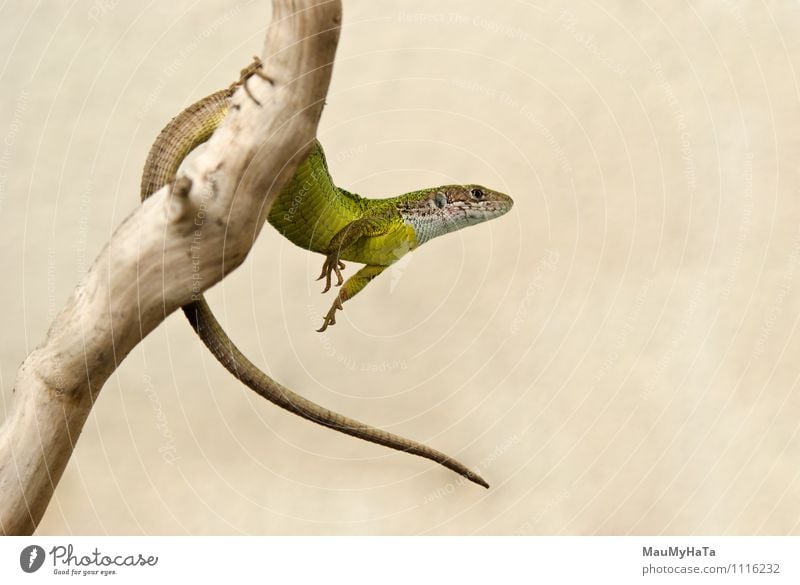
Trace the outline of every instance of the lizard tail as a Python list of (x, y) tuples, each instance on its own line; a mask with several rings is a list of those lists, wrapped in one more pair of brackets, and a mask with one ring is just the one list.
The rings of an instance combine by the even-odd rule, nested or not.
[[(477, 484), (489, 488), (488, 483), (476, 473), (443, 453), (422, 444), (354, 420), (322, 407), (282, 386), (260, 370), (237, 348), (216, 319), (203, 296), (181, 308), (200, 338), (225, 368), (258, 394), (276, 405), (315, 423), (358, 438), (435, 461)], [(196, 147), (208, 139), (227, 113), (233, 87), (210, 95), (187, 108), (169, 122), (159, 135), (148, 155), (141, 182), (141, 200), (147, 198), (167, 183), (172, 182), (183, 159)]]
[(140, 190), (141, 200), (143, 201), (166, 184), (174, 180), (181, 163), (192, 150), (208, 140), (228, 112), (232, 91), (228, 89), (212, 94), (186, 108), (169, 122), (160, 133), (150, 150), (147, 157), (143, 172)]
[(446, 454), (414, 441), (371, 426), (322, 407), (279, 384), (260, 370), (235, 346), (214, 316), (207, 302), (203, 299), (184, 306), (183, 310), (199, 337), (223, 366), (243, 383), (264, 398), (280, 407), (318, 424), (355, 437), (432, 460), (448, 468), (475, 483), (488, 488), (488, 483), (480, 476)]

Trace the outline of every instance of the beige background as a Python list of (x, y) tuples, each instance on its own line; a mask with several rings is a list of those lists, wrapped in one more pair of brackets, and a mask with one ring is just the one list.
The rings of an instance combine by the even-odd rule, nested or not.
[[(800, 4), (793, 2), (608, 3), (416, 1), (345, 0), (345, 20), (330, 96), (319, 130), (338, 183), (365, 195), (385, 196), (431, 184), (475, 181), (509, 192), (517, 202), (511, 215), (433, 242), (387, 272), (346, 309), (338, 325), (323, 336), (314, 332), (331, 300), (314, 281), (322, 261), (265, 230), (246, 264), (209, 295), (221, 319), (240, 346), (277, 379), (330, 408), (434, 445), (480, 469), (493, 486), (489, 492), (463, 483), (443, 468), (311, 425), (264, 402), (238, 384), (209, 357), (180, 315), (174, 315), (131, 354), (106, 385), (42, 523), (40, 533), (509, 534), (783, 534), (800, 532), (800, 467), (798, 463), (800, 263)], [(53, 315), (116, 226), (137, 205), (139, 173), (149, 145), (171, 114), (232, 80), (263, 44), (268, 2), (187, 1), (138, 3), (99, 0), (91, 2), (4, 3), (0, 9), (0, 242), (4, 280), (0, 296), (0, 418), (9, 410), (16, 367), (42, 338)]]

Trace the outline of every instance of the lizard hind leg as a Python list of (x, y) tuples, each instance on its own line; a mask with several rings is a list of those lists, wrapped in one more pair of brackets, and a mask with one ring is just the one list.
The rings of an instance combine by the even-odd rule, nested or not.
[(252, 76), (256, 76), (266, 81), (274, 86), (274, 80), (263, 72), (263, 63), (258, 56), (254, 56), (252, 61), (248, 66), (241, 70), (239, 79), (228, 88), (231, 93), (241, 86), (245, 92), (259, 107), (263, 104), (254, 96), (248, 86), (247, 82)]
[(370, 282), (387, 268), (387, 266), (367, 265), (347, 280), (344, 284), (325, 317), (322, 327), (316, 331), (323, 332), (331, 325), (335, 325), (336, 321), (335, 317), (337, 310), (342, 310), (344, 302), (350, 299), (363, 289)]

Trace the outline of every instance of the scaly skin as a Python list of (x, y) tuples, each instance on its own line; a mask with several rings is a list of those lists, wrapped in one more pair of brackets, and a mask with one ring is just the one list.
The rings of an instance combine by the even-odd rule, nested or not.
[[(332, 274), (337, 275), (337, 286), (344, 284), (325, 318), (321, 331), (334, 324), (336, 312), (388, 266), (429, 239), (499, 216), (508, 211), (513, 203), (508, 196), (476, 185), (452, 185), (422, 190), (388, 199), (367, 199), (338, 188), (331, 179), (321, 146), (316, 140), (307, 158), (299, 164), (294, 176), (273, 204), (267, 219), (280, 233), (299, 246), (326, 256), (320, 279), (326, 279), (325, 293), (330, 289)], [(313, 422), (362, 439), (430, 459), (487, 488), (488, 482), (459, 462), (432, 448), (343, 416), (313, 403), (275, 382), (250, 362), (232, 342), (215, 318), (206, 300), (202, 297), (182, 308), (196, 332), (215, 357), (235, 376), (260, 395), (277, 405)], [(269, 80), (260, 70), (262, 64), (257, 60), (242, 72), (238, 82), (197, 102), (176, 116), (162, 131), (148, 154), (142, 178), (141, 195), (142, 201), (174, 179), (181, 162), (195, 147), (207, 140), (226, 115), (235, 90), (243, 85), (248, 94), (246, 79), (254, 74)], [(344, 283), (341, 273), (344, 259), (367, 265)]]

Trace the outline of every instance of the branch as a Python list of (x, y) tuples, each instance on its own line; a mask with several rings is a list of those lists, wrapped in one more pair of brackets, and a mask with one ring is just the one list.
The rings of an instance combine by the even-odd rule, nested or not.
[(34, 531), (65, 468), (88, 415), (104, 383), (133, 348), (172, 312), (215, 284), (244, 261), (261, 228), (270, 205), (306, 153), (313, 139), (328, 89), (341, 19), (341, 0), (272, 0), (273, 14), (262, 57), (274, 85), (255, 77), (247, 83), (261, 107), (239, 90), (229, 115), (208, 143), (208, 147), (171, 188), (165, 187), (148, 199), (119, 226), (51, 326), (44, 342), (25, 359), (16, 376), (14, 403), (0, 434), (0, 534), (29, 534)]

